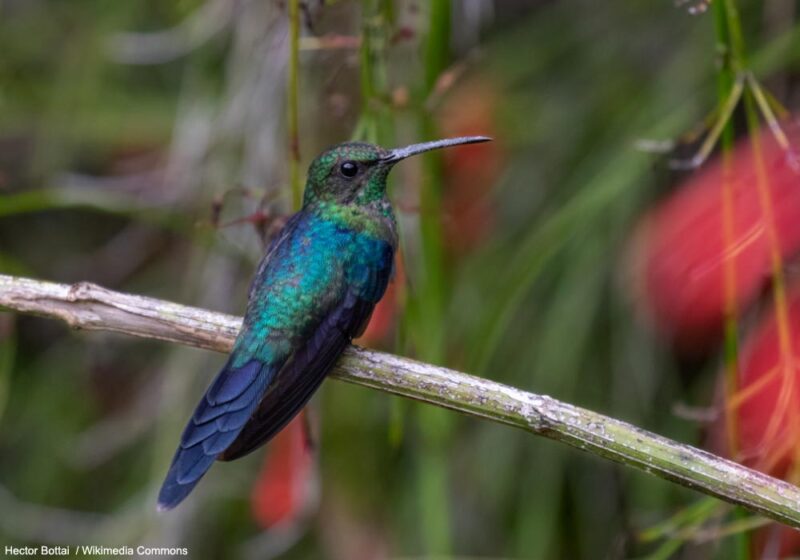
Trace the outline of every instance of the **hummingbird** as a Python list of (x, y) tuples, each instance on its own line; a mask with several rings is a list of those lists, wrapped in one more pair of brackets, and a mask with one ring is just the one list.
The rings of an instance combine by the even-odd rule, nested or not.
[(270, 440), (302, 410), (345, 348), (365, 330), (374, 307), (382, 297), (391, 278), (398, 241), (396, 218), (387, 194), (387, 178), (394, 165), (411, 156), (439, 148), (490, 141), (489, 137), (473, 136), (432, 141), (389, 150), (359, 141), (339, 144), (321, 153), (310, 165), (301, 208), (274, 237), (260, 263), (250, 287), (243, 324), (225, 365), (210, 385), (185, 428), (158, 497), (158, 510), (170, 510), (184, 500), (216, 460), (231, 461), (246, 455)]

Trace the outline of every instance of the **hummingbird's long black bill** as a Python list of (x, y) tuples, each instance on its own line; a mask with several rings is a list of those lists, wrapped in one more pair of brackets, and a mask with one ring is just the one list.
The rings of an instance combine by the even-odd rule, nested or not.
[(391, 150), (389, 154), (383, 161), (388, 162), (397, 162), (414, 155), (433, 150), (459, 145), (472, 144), (485, 142), (493, 140), (489, 137), (481, 136), (469, 136), (467, 137), (460, 137), (433, 141), (415, 144)]

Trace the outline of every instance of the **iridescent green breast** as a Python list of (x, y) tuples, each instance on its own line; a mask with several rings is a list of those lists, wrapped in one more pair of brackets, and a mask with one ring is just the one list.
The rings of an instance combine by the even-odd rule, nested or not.
[[(324, 215), (304, 211), (288, 225), (289, 230), (267, 256), (255, 280), (242, 331), (237, 341), (234, 354), (243, 362), (254, 356), (265, 362), (277, 362), (285, 359), (316, 327), (329, 311), (343, 299), (349, 290), (362, 290), (368, 299), (377, 301), (385, 289), (385, 280), (373, 277), (375, 272), (385, 268), (387, 256), (393, 256), (394, 246), (381, 238), (386, 227), (362, 221), (363, 217), (344, 212)], [(375, 286), (381, 289), (377, 295)]]

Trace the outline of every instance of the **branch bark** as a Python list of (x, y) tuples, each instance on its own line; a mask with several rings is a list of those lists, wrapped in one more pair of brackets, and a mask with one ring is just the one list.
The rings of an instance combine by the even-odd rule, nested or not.
[[(485, 379), (389, 354), (352, 346), (345, 352), (332, 373), (333, 378), (410, 398), (526, 430), (638, 469), (743, 507), (796, 528), (800, 528), (800, 488), (696, 448), (673, 441), (624, 422), (541, 395), (530, 393)], [(223, 352), (229, 351), (241, 324), (241, 318), (150, 298), (111, 291), (89, 283), (66, 285), (0, 275), (0, 308), (64, 320), (72, 328), (111, 331)]]

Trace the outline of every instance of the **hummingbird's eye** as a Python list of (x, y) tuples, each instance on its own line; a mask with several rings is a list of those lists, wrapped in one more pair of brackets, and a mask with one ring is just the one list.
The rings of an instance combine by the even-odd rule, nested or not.
[(358, 172), (358, 166), (355, 162), (351, 161), (346, 161), (341, 164), (340, 169), (341, 174), (347, 178), (351, 178), (355, 176)]

